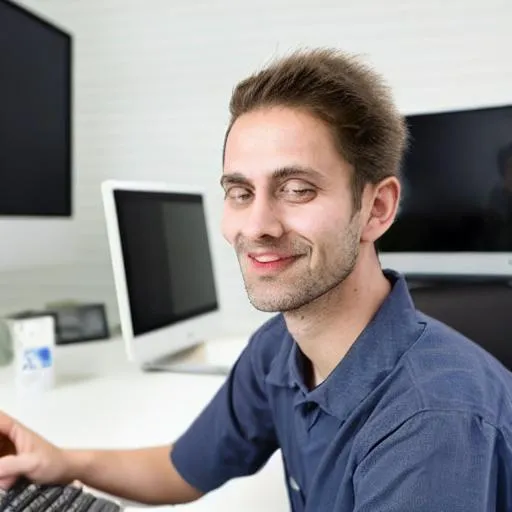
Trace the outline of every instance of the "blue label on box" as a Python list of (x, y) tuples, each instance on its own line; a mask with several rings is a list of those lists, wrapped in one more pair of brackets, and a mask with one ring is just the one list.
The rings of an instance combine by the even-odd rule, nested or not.
[(49, 347), (38, 347), (36, 348), (26, 349), (23, 354), (23, 359), (22, 370), (36, 370), (51, 367), (52, 365), (52, 355), (51, 351)]

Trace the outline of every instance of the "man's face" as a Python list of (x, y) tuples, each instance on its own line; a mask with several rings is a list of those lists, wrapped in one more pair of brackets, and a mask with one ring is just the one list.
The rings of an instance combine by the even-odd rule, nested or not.
[(360, 214), (353, 215), (352, 196), (350, 184), (351, 166), (341, 158), (335, 147), (331, 133), (323, 122), (305, 112), (286, 108), (274, 108), (251, 112), (240, 117), (234, 124), (226, 142), (224, 168), (222, 183), (226, 195), (221, 229), (226, 239), (235, 248), (250, 301), (259, 310), (272, 312), (294, 310), (316, 299), (343, 282), (353, 269), (359, 253), (360, 239)]

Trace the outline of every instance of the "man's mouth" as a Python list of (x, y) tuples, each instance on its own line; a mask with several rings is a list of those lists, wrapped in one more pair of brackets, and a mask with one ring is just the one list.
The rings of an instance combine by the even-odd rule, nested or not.
[(260, 271), (273, 272), (283, 270), (295, 262), (300, 256), (298, 255), (280, 254), (267, 252), (269, 253), (259, 253), (261, 254), (249, 253), (248, 256), (249, 264), (252, 269)]

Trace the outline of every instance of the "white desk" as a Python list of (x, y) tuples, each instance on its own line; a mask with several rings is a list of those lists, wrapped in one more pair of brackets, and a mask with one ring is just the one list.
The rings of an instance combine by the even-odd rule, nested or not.
[[(15, 391), (13, 367), (0, 368), (0, 408), (59, 446), (83, 448), (128, 448), (170, 443), (182, 433), (211, 398), (223, 382), (223, 377), (217, 376), (164, 373), (144, 373), (127, 361), (122, 344), (119, 340), (104, 341), (56, 347), (56, 370), (57, 380), (55, 388), (37, 396), (20, 398)], [(260, 511), (266, 509), (277, 512), (289, 510), (280, 455), (276, 454), (262, 471), (252, 477), (235, 480), (194, 503), (172, 508), (191, 512), (244, 510), (244, 512)], [(168, 510), (167, 506), (152, 509)], [(126, 510), (134, 511), (135, 507)]]

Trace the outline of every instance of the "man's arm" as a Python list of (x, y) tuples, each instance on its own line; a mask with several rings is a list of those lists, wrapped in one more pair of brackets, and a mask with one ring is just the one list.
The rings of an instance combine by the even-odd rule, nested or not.
[[(12, 418), (0, 412), (0, 455), (0, 487), (8, 487), (21, 475), (37, 483), (67, 483), (78, 479), (89, 487), (129, 500), (150, 504), (171, 504), (194, 500), (220, 486), (230, 479), (255, 473), (270, 457), (279, 446), (274, 427), (272, 413), (264, 385), (263, 358), (255, 348), (267, 326), (251, 337), (248, 347), (242, 353), (225, 382), (188, 429), (171, 446), (122, 451), (114, 450), (64, 450), (53, 445)], [(2, 443), (5, 439), (12, 443), (13, 450), (2, 450)], [(277, 341), (273, 334), (269, 341)]]
[(262, 357), (256, 349), (259, 340), (257, 335), (250, 340), (248, 348), (241, 354), (227, 379), (212, 399), (184, 433), (177, 439), (171, 449), (167, 447), (125, 451), (69, 451), (73, 477), (89, 486), (132, 501), (155, 504), (162, 503), (180, 503), (194, 500), (217, 488), (230, 479), (252, 474), (261, 468), (278, 447), (272, 414), (263, 383)]
[(353, 475), (354, 493), (354, 512), (426, 512), (439, 511), (462, 512), (480, 512), (486, 510), (495, 510), (499, 501), (498, 462), (499, 433), (495, 427), (481, 420), (478, 416), (458, 411), (425, 411), (414, 416), (373, 447), (360, 463)]
[(76, 479), (88, 486), (118, 497), (137, 502), (152, 505), (186, 503), (200, 498), (202, 493), (188, 484), (180, 475), (174, 466), (169, 456), (170, 450), (168, 445), (134, 450), (104, 450), (94, 451), (84, 450), (66, 451), (65, 455), (69, 462), (70, 472)]
[(118, 497), (147, 504), (177, 504), (198, 499), (202, 494), (187, 483), (180, 475), (170, 459), (170, 448), (166, 446), (132, 450), (65, 450), (56, 446), (7, 415), (0, 412), (0, 487), (9, 488), (19, 477), (23, 476), (35, 482), (44, 484), (55, 483), (66, 484), (78, 479), (85, 485)]
[[(175, 441), (171, 456), (172, 462), (184, 479), (191, 485), (205, 493), (210, 492), (232, 479), (256, 473), (279, 447), (272, 413), (264, 383), (263, 357), (259, 353), (259, 338), (257, 334), (251, 340), (248, 347), (235, 364), (230, 374), (211, 402), (207, 405), (186, 431)], [(272, 339), (275, 343), (280, 340)]]

